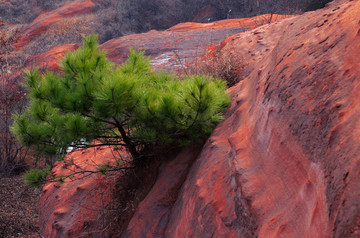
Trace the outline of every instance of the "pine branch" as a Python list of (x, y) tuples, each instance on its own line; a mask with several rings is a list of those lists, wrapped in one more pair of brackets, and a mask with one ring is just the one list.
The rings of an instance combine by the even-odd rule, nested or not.
[[(48, 178), (43, 182), (67, 182), (64, 180), (69, 179), (70, 179), (70, 181), (80, 180), (90, 176), (93, 174), (96, 174), (103, 173), (98, 170), (80, 170), (82, 171), (77, 171), (64, 176), (56, 176), (49, 178)], [(121, 167), (117, 166), (110, 169), (106, 169), (106, 171), (105, 173), (109, 172), (113, 172), (118, 171), (135, 169), (136, 168), (135, 166), (127, 167)], [(83, 175), (78, 178), (74, 179), (73, 178), (74, 176), (79, 175), (79, 174)]]

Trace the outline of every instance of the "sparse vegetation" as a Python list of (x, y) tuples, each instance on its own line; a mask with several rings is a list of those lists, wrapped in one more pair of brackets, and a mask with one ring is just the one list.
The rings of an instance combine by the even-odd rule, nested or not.
[(228, 86), (230, 87), (234, 85), (240, 81), (242, 72), (244, 67), (244, 61), (239, 57), (233, 55), (229, 52), (222, 53), (222, 52), (217, 51), (215, 52), (209, 52), (199, 60), (197, 60), (195, 64), (193, 63), (189, 71), (223, 79), (222, 80), (226, 81)]
[(0, 1), (0, 19), (2, 19), (9, 23), (14, 24), (25, 24), (29, 23), (40, 14), (45, 11), (53, 10), (61, 6), (65, 3), (72, 1), (70, 0), (14, 0), (9, 0), (5, 1)]
[(4, 22), (0, 21), (0, 174), (7, 176), (17, 174), (24, 171), (26, 169), (25, 158), (27, 151), (24, 147), (18, 144), (10, 131), (10, 126), (12, 123), (12, 114), (21, 110), (25, 105), (24, 91), (20, 84), (19, 78), (15, 76), (12, 72), (17, 71), (22, 64), (21, 61), (19, 62), (14, 55), (10, 56), (9, 53), (12, 49), (12, 44), (16, 42), (18, 32), (16, 28), (7, 27)]

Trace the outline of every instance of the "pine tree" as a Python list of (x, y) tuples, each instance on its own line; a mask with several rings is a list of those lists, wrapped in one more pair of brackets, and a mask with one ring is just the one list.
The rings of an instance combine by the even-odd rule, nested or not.
[[(143, 52), (131, 50), (127, 62), (119, 66), (112, 64), (106, 57), (106, 53), (98, 49), (97, 36), (84, 37), (83, 46), (75, 52), (66, 54), (60, 65), (61, 73), (47, 72), (42, 74), (36, 69), (32, 71), (26, 71), (26, 86), (30, 103), (24, 113), (14, 116), (13, 132), (22, 144), (33, 147), (39, 151), (51, 154), (65, 154), (68, 147), (83, 148), (91, 146), (111, 145), (116, 146), (125, 146), (134, 158), (140, 158), (142, 146), (173, 143), (183, 144), (201, 140), (210, 133), (215, 125), (221, 120), (223, 111), (229, 103), (229, 97), (225, 92), (226, 83), (206, 76), (197, 75), (182, 79), (178, 79), (173, 75), (168, 73), (151, 71), (149, 59), (145, 57)], [(89, 144), (96, 139), (97, 143)]]

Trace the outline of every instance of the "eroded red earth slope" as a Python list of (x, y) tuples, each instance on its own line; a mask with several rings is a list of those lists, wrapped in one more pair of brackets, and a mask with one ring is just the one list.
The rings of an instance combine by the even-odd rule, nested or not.
[[(326, 8), (263, 26), (232, 36), (223, 42), (220, 53), (240, 56), (247, 61), (245, 79), (228, 90), (232, 97), (232, 103), (226, 113), (224, 121), (220, 123), (197, 156), (198, 150), (187, 150), (160, 167), (158, 179), (146, 198), (140, 204), (121, 237), (330, 237), (359, 237), (360, 211), (360, 146), (360, 61), (360, 1), (335, 1)], [(124, 57), (127, 46), (140, 46), (153, 56), (153, 62), (172, 62), (171, 52), (181, 49), (186, 58), (207, 44), (197, 46), (196, 41), (187, 38), (200, 39), (198, 29), (204, 29), (216, 35), (210, 25), (197, 25), (188, 23), (163, 32), (152, 32), (115, 39), (101, 45), (109, 51), (109, 56), (116, 62)], [(41, 232), (47, 236), (61, 230), (64, 237), (76, 237), (87, 223), (76, 212), (82, 210), (70, 209), (77, 206), (77, 188), (67, 188), (63, 185), (46, 185), (40, 206), (42, 223)], [(91, 151), (70, 153), (67, 158), (73, 157), (80, 161), (93, 158)], [(225, 37), (236, 33), (220, 27)], [(69, 197), (68, 189), (74, 190)], [(86, 221), (93, 219), (89, 214)], [(59, 198), (51, 198), (56, 193)], [(72, 217), (80, 217), (76, 222)], [(174, 193), (175, 188), (181, 189)]]
[(229, 51), (238, 54), (249, 60), (248, 77), (231, 89), (232, 102), (225, 119), (216, 129), (192, 167), (181, 192), (172, 210), (164, 233), (164, 237), (350, 237), (358, 237), (360, 218), (360, 157), (359, 153), (360, 79), (360, 1), (347, 1), (334, 3), (324, 10), (308, 13), (237, 35), (223, 48), (223, 52)]

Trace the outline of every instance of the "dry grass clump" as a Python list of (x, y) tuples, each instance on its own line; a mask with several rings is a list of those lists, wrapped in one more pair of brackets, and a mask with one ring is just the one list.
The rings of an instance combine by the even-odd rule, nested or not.
[(196, 60), (196, 62), (191, 64), (190, 69), (190, 73), (198, 73), (212, 76), (218, 78), (222, 79), (228, 83), (226, 84), (230, 87), (237, 83), (241, 80), (242, 72), (244, 68), (244, 62), (242, 58), (236, 54), (232, 54), (231, 52), (225, 51), (217, 50), (214, 52), (209, 52), (205, 54), (202, 58)]

